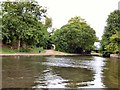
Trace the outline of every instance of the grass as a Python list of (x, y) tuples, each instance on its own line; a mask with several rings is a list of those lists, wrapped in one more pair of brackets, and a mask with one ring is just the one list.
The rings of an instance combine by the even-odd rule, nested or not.
[(15, 50), (7, 48), (0, 48), (0, 53), (11, 53), (9, 54), (15, 53), (18, 51), (16, 50)]
[(36, 48), (24, 49), (20, 49), (19, 53), (17, 50), (17, 49), (4, 48), (0, 48), (0, 53), (7, 54), (22, 53), (39, 53), (40, 50), (42, 54), (43, 53), (46, 51), (42, 48)]
[(39, 53), (40, 50), (40, 53), (44, 53), (45, 51), (43, 48), (43, 47), (39, 48), (33, 48), (31, 49), (31, 53)]

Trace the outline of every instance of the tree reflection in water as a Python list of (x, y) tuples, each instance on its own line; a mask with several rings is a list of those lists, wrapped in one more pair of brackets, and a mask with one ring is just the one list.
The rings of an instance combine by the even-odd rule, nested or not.
[[(44, 80), (46, 84), (46, 87), (50, 88), (57, 87), (64, 87), (73, 88), (86, 87), (90, 87), (103, 88), (104, 87), (101, 80), (102, 76), (101, 77), (102, 73), (102, 68), (103, 70), (102, 66), (104, 65), (104, 59), (99, 57), (95, 57), (91, 59), (91, 57), (62, 57), (63, 58), (57, 57), (59, 58), (54, 57), (50, 58), (50, 57), (46, 59), (48, 61), (44, 62), (43, 63), (43, 64), (48, 66), (49, 67), (49, 71), (43, 76), (45, 76), (45, 80)], [(41, 87), (41, 85), (38, 85), (38, 87)], [(48, 70), (47, 68), (46, 72)], [(59, 83), (56, 83), (57, 81)], [(49, 79), (52, 78), (54, 79)], [(37, 81), (40, 82), (42, 81)], [(54, 82), (55, 80), (56, 82)]]
[(104, 69), (103, 73), (104, 71), (103, 76), (104, 76), (103, 81), (106, 87), (113, 88), (120, 88), (120, 81), (119, 83), (120, 79), (120, 60), (116, 58), (108, 58), (106, 61), (106, 66), (105, 64)]
[(105, 88), (103, 87), (112, 88), (117, 88), (120, 83), (118, 83), (120, 73), (118, 67), (120, 65), (120, 61), (116, 59), (110, 59), (99, 57), (82, 56), (78, 57), (44, 57), (34, 56), (30, 57), (16, 56), (14, 57), (2, 57), (2, 73), (3, 79), (2, 77), (3, 84), (2, 82), (3, 88), (82, 88)]

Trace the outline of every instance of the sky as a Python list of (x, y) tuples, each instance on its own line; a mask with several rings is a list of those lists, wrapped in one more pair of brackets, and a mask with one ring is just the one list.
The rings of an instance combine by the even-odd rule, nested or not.
[(57, 28), (57, 29), (61, 27), (66, 24), (67, 24), (68, 20), (72, 17), (79, 16), (87, 21), (87, 22), (96, 32), (97, 38), (98, 36), (100, 40), (102, 35), (103, 34), (105, 25), (106, 25), (106, 21), (108, 17), (109, 14), (115, 10), (118, 9), (118, 3), (120, 0), (37, 0), (41, 6), (46, 7), (47, 9), (48, 16), (52, 18), (53, 22), (53, 28)]

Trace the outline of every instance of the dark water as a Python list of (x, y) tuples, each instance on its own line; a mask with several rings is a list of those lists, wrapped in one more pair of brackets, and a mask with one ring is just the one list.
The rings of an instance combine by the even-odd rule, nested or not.
[(120, 60), (119, 60), (115, 58), (107, 58), (86, 56), (72, 57), (43, 57), (35, 56), (29, 57), (17, 56), (11, 57), (2, 57), (2, 78), (3, 84), (2, 82), (3, 88), (119, 88), (120, 86), (120, 82), (119, 84), (120, 79), (119, 75), (120, 75), (119, 67), (118, 67), (120, 64)]

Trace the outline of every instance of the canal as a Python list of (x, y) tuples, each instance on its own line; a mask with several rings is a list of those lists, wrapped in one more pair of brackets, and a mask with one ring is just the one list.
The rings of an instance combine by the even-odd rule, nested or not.
[(120, 69), (119, 71), (120, 61), (116, 58), (105, 58), (94, 56), (61, 56), (57, 57), (53, 56), (52, 57), (32, 56), (11, 56), (7, 57), (2, 57), (2, 87), (5, 88), (119, 88), (120, 86), (120, 82), (119, 84), (120, 78)]

